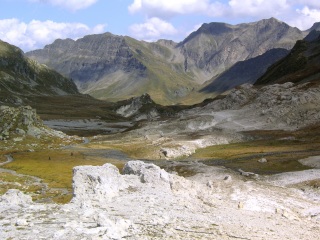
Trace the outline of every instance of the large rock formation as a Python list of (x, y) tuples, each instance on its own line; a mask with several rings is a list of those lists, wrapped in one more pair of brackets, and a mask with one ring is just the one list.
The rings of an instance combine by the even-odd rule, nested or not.
[[(291, 49), (297, 40), (303, 39), (307, 33), (301, 31), (275, 19), (271, 18), (252, 23), (235, 25), (220, 23), (214, 23), (204, 24), (179, 44), (166, 40), (150, 43), (140, 41), (127, 37), (116, 36), (109, 33), (104, 34), (87, 36), (76, 41), (68, 39), (64, 40), (57, 40), (43, 49), (29, 52), (28, 56), (55, 69), (73, 79), (84, 93), (88, 93), (99, 98), (113, 100), (121, 100), (125, 98), (137, 96), (147, 93), (158, 103), (170, 104), (179, 102), (200, 88), (203, 83), (219, 75), (237, 62), (256, 57), (274, 48)], [(267, 64), (272, 64), (272, 58)]]
[[(94, 167), (90, 166), (76, 167), (74, 173), (74, 185), (75, 195), (71, 203), (66, 205), (42, 204), (32, 203), (29, 197), (18, 191), (9, 190), (6, 194), (0, 197), (0, 238), (4, 239), (41, 238), (58, 240), (77, 239), (207, 239), (230, 239), (234, 238), (249, 239), (317, 239), (320, 233), (318, 226), (320, 210), (317, 200), (306, 199), (305, 195), (297, 190), (284, 187), (276, 187), (258, 179), (254, 182), (225, 169), (205, 166), (200, 169), (203, 174), (196, 175), (191, 179), (186, 179), (166, 172), (153, 164), (146, 164), (140, 161), (134, 161), (127, 164), (123, 171), (126, 175), (121, 175), (115, 167), (109, 164)], [(316, 171), (313, 177), (319, 177), (320, 172)], [(291, 225), (291, 231), (286, 230)], [(271, 178), (269, 182), (275, 181)]]

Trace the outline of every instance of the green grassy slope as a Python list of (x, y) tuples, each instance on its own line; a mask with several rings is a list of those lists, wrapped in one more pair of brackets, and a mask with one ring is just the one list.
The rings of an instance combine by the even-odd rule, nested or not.
[(320, 77), (320, 64), (319, 66), (320, 58), (320, 39), (309, 42), (301, 40), (302, 41), (298, 41), (290, 53), (284, 58), (280, 60), (271, 66), (263, 76), (257, 80), (256, 85), (271, 84), (277, 83), (292, 82), (297, 83), (305, 81), (319, 81)]
[(71, 80), (64, 77), (60, 74), (53, 70), (32, 60), (25, 57), (23, 52), (18, 48), (0, 40), (0, 102), (8, 103), (8, 104), (20, 101), (32, 95), (58, 95), (79, 94), (76, 86)]

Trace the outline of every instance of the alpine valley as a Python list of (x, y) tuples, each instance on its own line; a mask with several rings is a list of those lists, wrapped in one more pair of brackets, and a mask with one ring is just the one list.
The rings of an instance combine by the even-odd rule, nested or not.
[(11, 44), (0, 41), (0, 239), (231, 239), (296, 239), (319, 240), (320, 206), (320, 23), (316, 23), (308, 30), (302, 31), (272, 17), (256, 22), (233, 25), (225, 23), (206, 23), (179, 43), (163, 39), (156, 42), (139, 41), (128, 36), (118, 36), (108, 33), (85, 36), (79, 40), (59, 39), (41, 49), (25, 53)]

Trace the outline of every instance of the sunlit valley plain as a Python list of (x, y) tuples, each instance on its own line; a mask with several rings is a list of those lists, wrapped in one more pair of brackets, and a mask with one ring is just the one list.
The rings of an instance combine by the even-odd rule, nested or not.
[(204, 24), (179, 43), (167, 40), (148, 42), (109, 33), (89, 35), (77, 40), (59, 39), (41, 49), (25, 52), (5, 41), (0, 41), (0, 239), (36, 239), (40, 236), (45, 239), (320, 239), (320, 24), (316, 22), (310, 30), (302, 31), (274, 18), (254, 22), (235, 25), (219, 23)]

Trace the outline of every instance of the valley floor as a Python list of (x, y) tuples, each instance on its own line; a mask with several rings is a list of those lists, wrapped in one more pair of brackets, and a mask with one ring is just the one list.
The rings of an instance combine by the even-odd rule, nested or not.
[[(121, 120), (120, 125), (112, 124), (113, 134), (84, 138), (84, 143), (66, 146), (61, 139), (54, 145), (30, 143), (23, 145), (23, 141), (2, 141), (0, 161), (4, 169), (1, 173), (1, 192), (5, 193), (0, 200), (0, 239), (27, 239), (34, 238), (59, 239), (318, 239), (320, 215), (320, 143), (319, 110), (320, 86), (313, 86), (306, 90), (304, 85), (296, 87), (292, 84), (269, 86), (260, 94), (250, 86), (244, 86), (234, 90), (224, 98), (199, 107), (184, 110), (171, 118), (132, 122)], [(81, 122), (81, 128), (95, 129), (103, 124), (91, 118), (84, 120), (75, 119), (71, 121), (54, 119), (50, 124), (59, 128), (74, 127), (75, 122)], [(32, 202), (30, 197), (19, 192), (29, 193), (37, 202)], [(13, 187), (21, 191), (6, 190)], [(123, 175), (118, 172), (124, 166)], [(53, 202), (68, 204), (60, 205)]]

